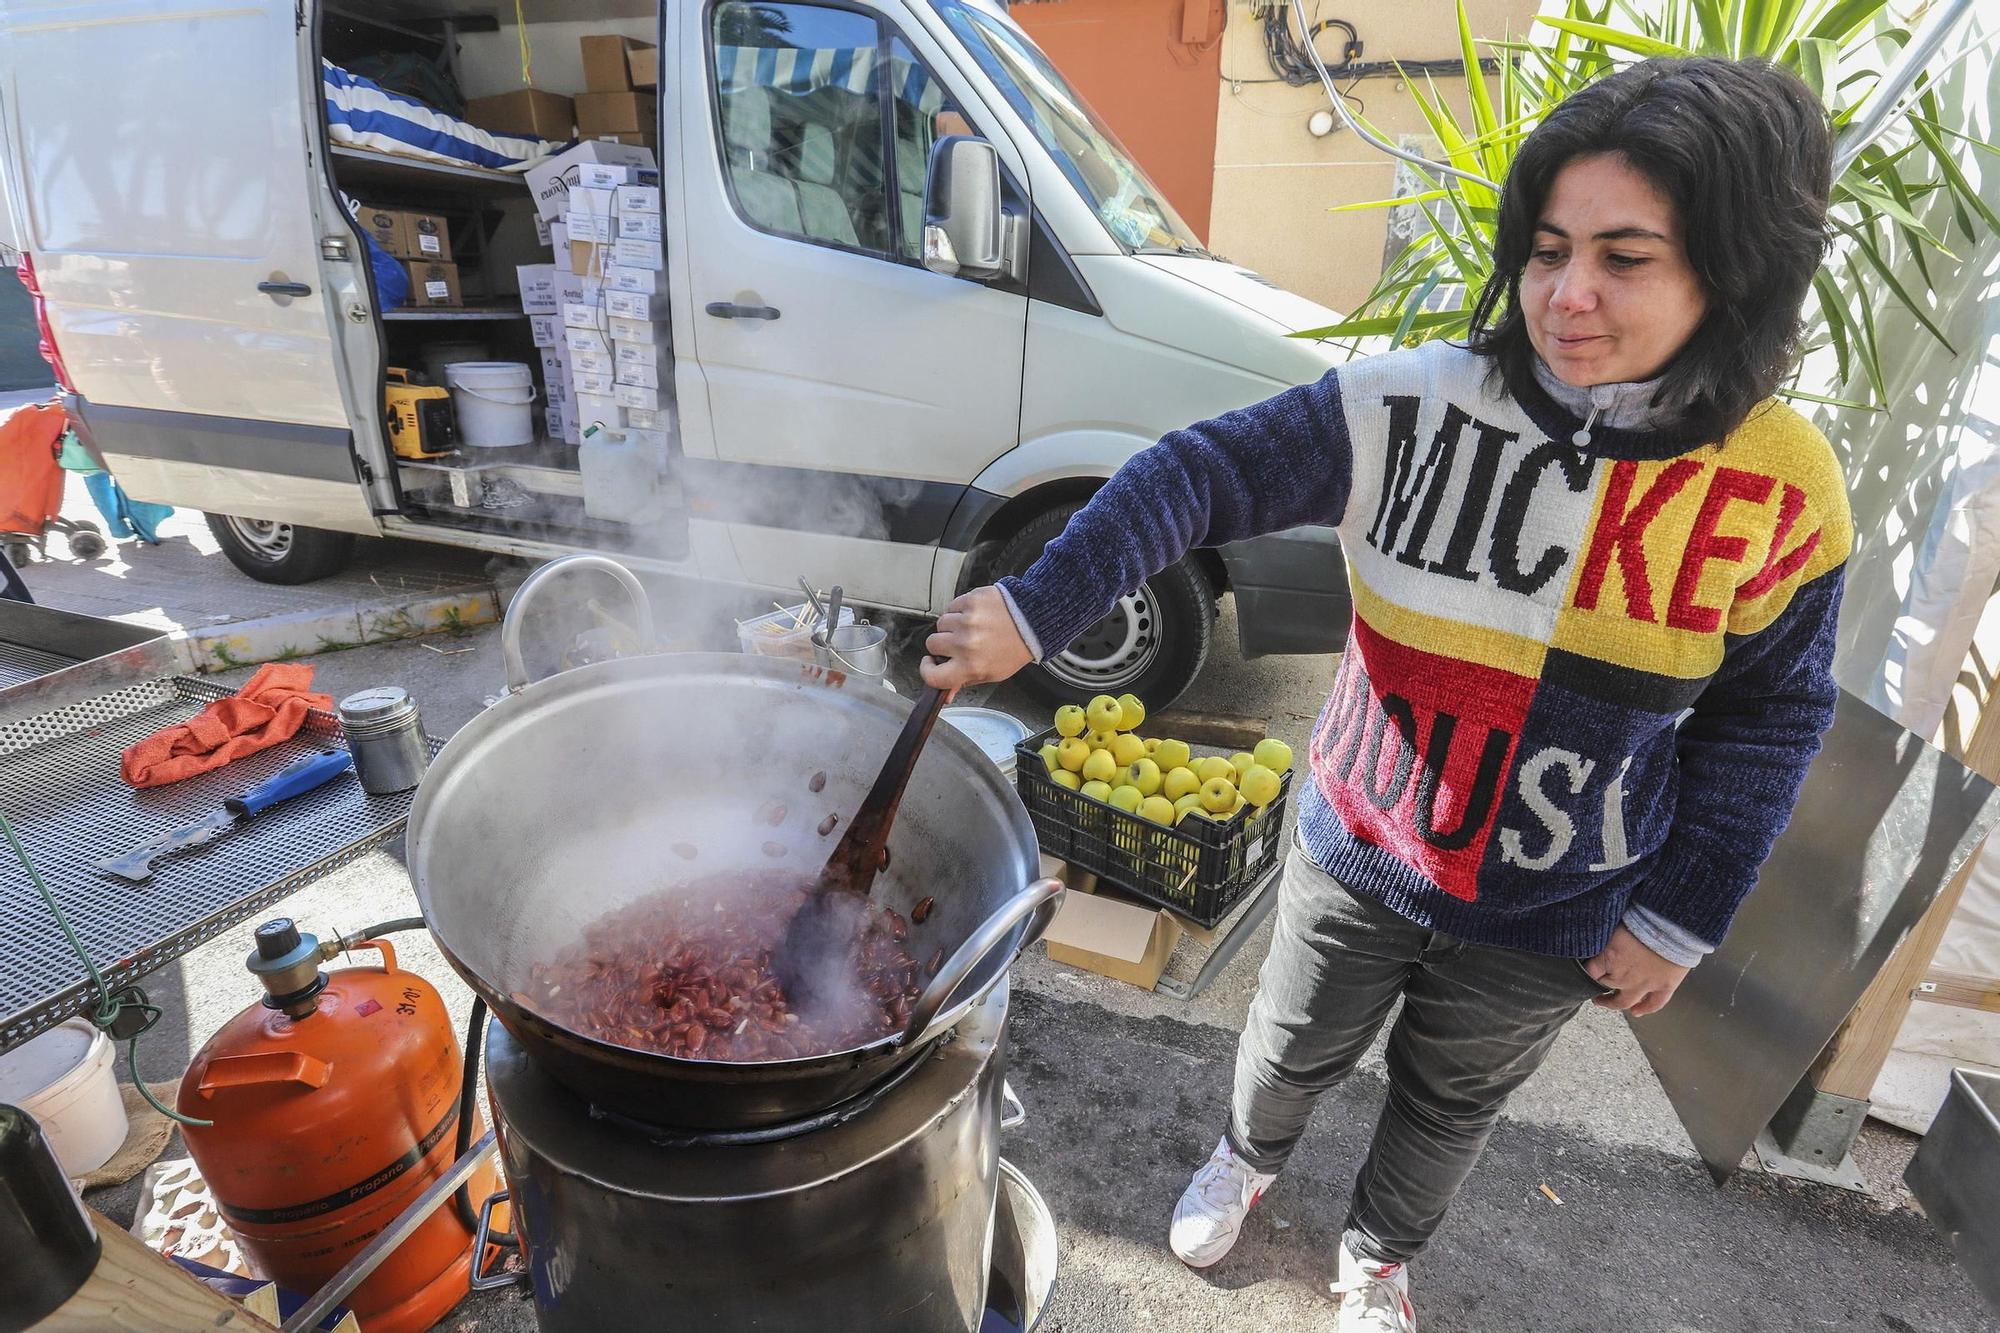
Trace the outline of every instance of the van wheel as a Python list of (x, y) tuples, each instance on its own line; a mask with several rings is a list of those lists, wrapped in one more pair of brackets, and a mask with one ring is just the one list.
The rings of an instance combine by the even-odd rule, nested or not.
[[(1185, 691), (1201, 671), (1214, 638), (1215, 600), (1207, 579), (1191, 559), (1185, 557), (1144, 582), (1062, 652), (1052, 654), (1017, 678), (1030, 693), (1050, 705), (1079, 702), (1097, 694), (1134, 693), (1152, 710), (1166, 708)], [(990, 569), (992, 578), (1024, 574), (1082, 505), (1057, 506), (1029, 523), (1001, 546)]]
[(204, 515), (225, 556), (241, 571), (260, 582), (285, 585), (301, 584), (324, 578), (341, 570), (350, 559), (354, 536), (278, 522), (212, 514)]

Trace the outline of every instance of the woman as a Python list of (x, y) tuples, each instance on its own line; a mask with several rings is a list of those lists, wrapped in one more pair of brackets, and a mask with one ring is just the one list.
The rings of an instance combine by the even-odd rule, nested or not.
[(1524, 142), (1503, 192), (1492, 281), (1478, 300), (1469, 347), (1435, 342), (1354, 362), (1262, 403), (1171, 434), (1120, 469), (1023, 577), (967, 593), (939, 620), (924, 678), (941, 687), (1002, 679), (1070, 641), (1125, 592), (1187, 551), (1309, 522), (1338, 527), (1355, 602), (1349, 647), (1315, 731), (1270, 951), (1240, 1043), (1229, 1125), (1175, 1208), (1169, 1242), (1191, 1267), (1217, 1263), (1300, 1137), (1315, 1099), (1352, 1069), (1399, 997), (1405, 1002), (1387, 1045), (1388, 1100), (1355, 1183), (1338, 1262), (1339, 1330), (1414, 1331), (1406, 1265), (1425, 1247), (1504, 1106), (1585, 1001), (1643, 1016), (1664, 1007), (1692, 966), (1719, 944), (1789, 813), (1836, 702), (1829, 667), (1850, 524), (1841, 471), (1824, 437), (1771, 396), (1793, 363), (1802, 299), (1825, 250), (1831, 150), (1827, 114), (1802, 82), (1769, 63), (1697, 59), (1647, 62), (1605, 79), (1566, 101)]

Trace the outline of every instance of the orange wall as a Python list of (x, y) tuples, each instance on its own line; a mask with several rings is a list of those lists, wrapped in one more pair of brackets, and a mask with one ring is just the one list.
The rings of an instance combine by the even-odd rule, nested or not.
[(1221, 0), (1036, 0), (1012, 5), (1009, 14), (1027, 30), (1113, 131), (1198, 235), (1207, 242), (1214, 181), (1223, 10)]

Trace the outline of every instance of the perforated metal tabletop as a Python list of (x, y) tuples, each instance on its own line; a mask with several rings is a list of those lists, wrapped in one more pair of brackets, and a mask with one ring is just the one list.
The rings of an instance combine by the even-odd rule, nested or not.
[[(313, 752), (341, 746), (338, 720), (316, 711), (293, 740), (208, 773), (160, 788), (133, 790), (119, 776), (124, 749), (160, 728), (185, 720), (230, 691), (196, 678), (172, 677), (129, 684), (0, 726), (0, 806), (109, 983), (132, 982), (400, 833), (416, 793), (369, 797), (351, 774), (269, 810), (219, 840), (157, 860), (150, 881), (137, 886), (96, 869), (96, 863), (219, 809), (224, 801)], [(11, 852), (0, 842), (0, 1050), (91, 1007), (96, 997), (86, 972)]]

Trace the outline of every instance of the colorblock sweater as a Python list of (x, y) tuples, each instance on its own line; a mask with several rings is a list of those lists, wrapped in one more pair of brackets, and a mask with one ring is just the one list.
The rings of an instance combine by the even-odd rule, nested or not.
[(1518, 399), (1489, 387), (1485, 357), (1435, 341), (1349, 364), (1261, 403), (1170, 434), (1123, 466), (1025, 574), (1000, 585), (1038, 646), (1063, 646), (1184, 552), (1313, 522), (1337, 528), (1354, 604), (1348, 646), (1311, 738), (1297, 821), (1305, 852), (1346, 886), (1425, 926), (1465, 940), (1579, 959), (1598, 954), (1627, 914), (1710, 949), (1719, 943), (1790, 814), (1837, 698), (1829, 666), (1851, 525), (1842, 471), (1825, 438), (1790, 408), (1767, 402), (1719, 445), (1660, 430), (1592, 428), (1539, 388)]

